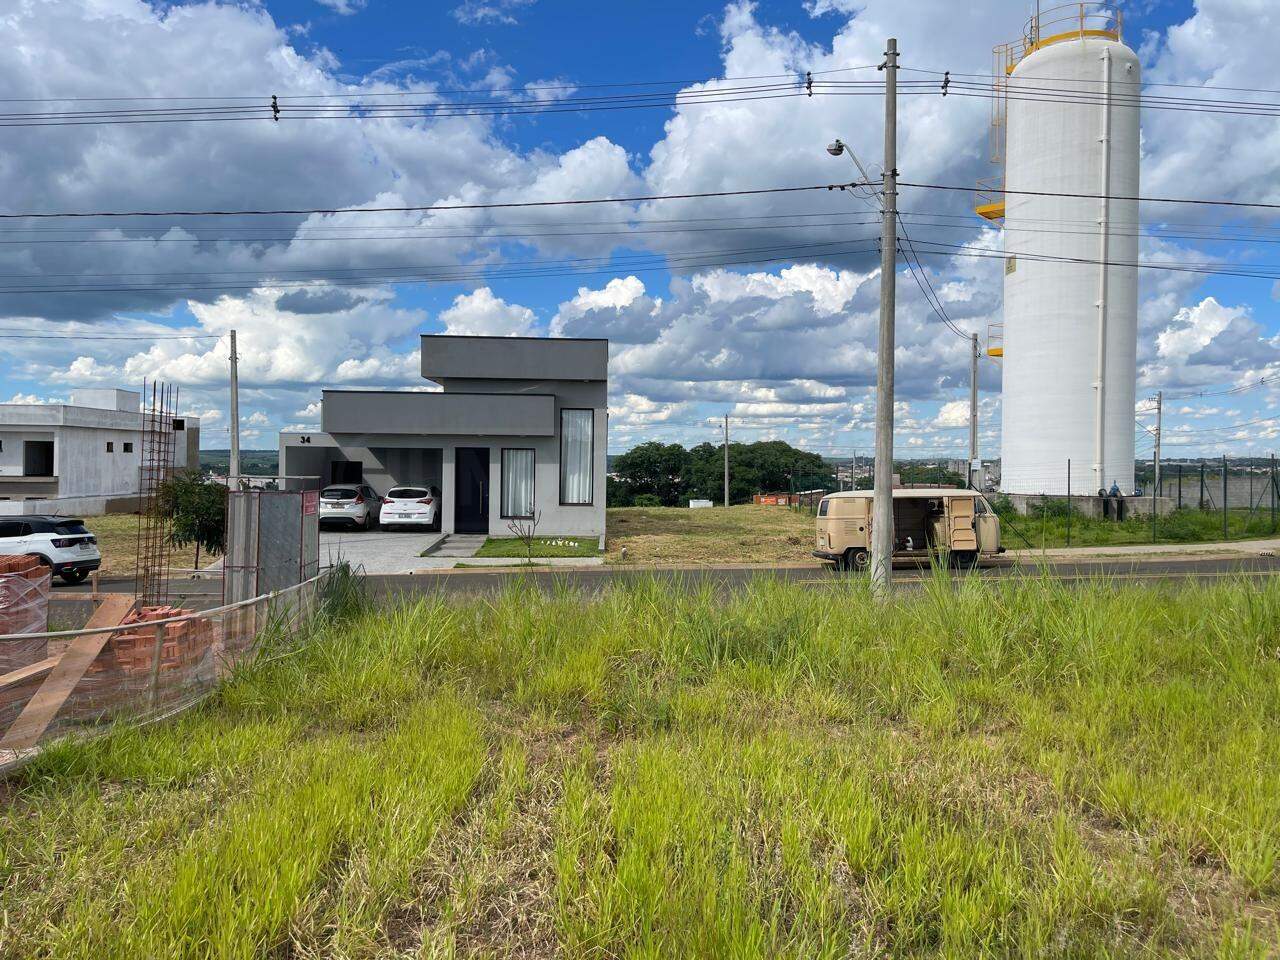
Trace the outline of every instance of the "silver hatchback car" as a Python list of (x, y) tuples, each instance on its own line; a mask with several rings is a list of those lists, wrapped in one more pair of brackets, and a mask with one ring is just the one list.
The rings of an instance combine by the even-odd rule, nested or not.
[(382, 500), (371, 487), (365, 484), (335, 484), (321, 490), (319, 518), (321, 524), (348, 524), (358, 529), (367, 530), (375, 528), (379, 524)]

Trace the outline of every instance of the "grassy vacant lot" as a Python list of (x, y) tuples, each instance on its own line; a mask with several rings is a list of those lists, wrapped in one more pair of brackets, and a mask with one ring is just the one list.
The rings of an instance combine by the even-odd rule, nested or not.
[[(700, 509), (676, 508), (612, 508), (607, 511), (606, 563), (665, 563), (800, 562), (813, 560), (814, 517), (780, 507), (741, 505)], [(622, 560), (621, 551), (626, 547), (627, 558)]]
[[(1157, 519), (1154, 542), (1150, 517), (1129, 519), (1119, 523), (1076, 516), (1070, 518), (1070, 545), (1075, 546), (1096, 546), (1151, 543), (1202, 543), (1275, 536), (1280, 528), (1272, 524), (1268, 506), (1252, 513), (1246, 509), (1228, 510), (1228, 536), (1223, 536), (1221, 512), (1184, 509)], [(1049, 515), (1021, 517), (1016, 515), (1010, 519), (1035, 548), (1067, 546), (1067, 517), (1059, 511)], [(1003, 542), (1012, 549), (1027, 548), (1027, 543), (1009, 526), (1006, 518)]]
[[(600, 555), (597, 537), (534, 537), (532, 544), (532, 556), (536, 558), (559, 557), (592, 557)], [(476, 557), (503, 558), (523, 558), (527, 557), (526, 546), (523, 540), (511, 537), (497, 538), (490, 537), (476, 553)]]
[[(85, 518), (87, 528), (98, 538), (99, 546), (103, 559), (101, 569), (102, 575), (132, 575), (136, 569), (136, 540), (138, 516), (133, 514), (114, 514)], [(193, 568), (195, 558), (195, 547), (171, 548), (172, 566), (180, 568)], [(200, 565), (205, 566), (214, 559), (202, 553)]]
[(152, 728), (52, 750), (10, 782), (0, 817), (0, 955), (76, 957), (956, 957), (1265, 957), (1280, 943), (1280, 586), (1065, 587), (1037, 582), (940, 581), (887, 607), (873, 604), (856, 581), (813, 592), (766, 581), (735, 597), (644, 583), (594, 596), (514, 590), (497, 599), (452, 604), (431, 600), (335, 622), (297, 650), (273, 649), (198, 712)]

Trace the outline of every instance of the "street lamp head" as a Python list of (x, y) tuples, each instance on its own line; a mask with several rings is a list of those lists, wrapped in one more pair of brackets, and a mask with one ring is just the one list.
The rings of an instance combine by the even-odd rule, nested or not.
[(838, 139), (827, 146), (827, 152), (834, 157), (842, 156), (846, 148), (842, 141)]

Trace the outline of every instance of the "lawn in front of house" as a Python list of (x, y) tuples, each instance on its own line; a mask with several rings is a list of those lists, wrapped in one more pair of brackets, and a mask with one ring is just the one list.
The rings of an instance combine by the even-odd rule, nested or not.
[(814, 541), (814, 516), (782, 507), (747, 504), (725, 507), (698, 508), (660, 507), (610, 508), (607, 513), (606, 563), (649, 564), (674, 563), (701, 564), (815, 562), (811, 554)]
[(534, 558), (583, 557), (599, 557), (598, 538), (594, 537), (534, 537), (529, 551), (523, 539), (512, 537), (489, 537), (474, 556), (478, 558), (508, 558), (523, 559), (530, 555)]

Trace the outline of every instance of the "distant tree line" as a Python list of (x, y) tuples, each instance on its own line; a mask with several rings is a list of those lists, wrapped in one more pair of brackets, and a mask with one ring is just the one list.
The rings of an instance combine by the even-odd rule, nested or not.
[[(687, 449), (680, 445), (650, 441), (614, 458), (612, 473), (608, 481), (608, 506), (686, 506), (690, 499), (707, 499), (720, 504), (723, 499), (724, 446), (706, 443)], [(799, 450), (782, 441), (761, 441), (749, 444), (733, 443), (729, 445), (730, 477), (730, 499), (732, 503), (749, 503), (754, 494), (835, 488), (834, 468), (819, 455)]]

